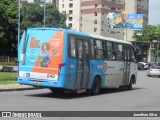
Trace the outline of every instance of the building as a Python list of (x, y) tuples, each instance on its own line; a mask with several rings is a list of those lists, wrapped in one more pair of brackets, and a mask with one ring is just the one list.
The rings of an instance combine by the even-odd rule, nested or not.
[(67, 15), (66, 25), (70, 27), (74, 30), (82, 31), (81, 30), (81, 21), (82, 23), (81, 18), (82, 14), (81, 13), (81, 0), (59, 0), (59, 10), (62, 14), (63, 13)]
[(133, 41), (132, 44), (134, 45), (134, 49), (136, 53), (137, 57), (137, 61), (139, 62), (143, 62), (141, 61), (146, 62), (154, 61), (153, 58), (154, 60), (153, 55), (154, 54), (150, 52), (152, 52), (150, 48), (150, 42), (141, 42)]
[[(58, 7), (60, 12), (66, 14), (67, 16), (66, 25), (70, 27), (74, 30), (81, 31), (93, 34), (99, 35), (116, 38), (129, 41), (134, 41), (133, 35), (134, 31), (129, 29), (119, 28), (111, 29), (108, 24), (109, 22), (106, 17), (107, 17), (108, 13), (122, 13), (123, 11), (127, 11), (127, 13), (134, 14), (134, 13), (139, 14), (144, 14), (144, 22), (148, 23), (148, 14), (149, 4), (149, 0), (46, 0), (47, 3), (54, 3)], [(32, 2), (35, 0), (28, 0), (28, 2)], [(45, 0), (40, 0), (43, 1)]]
[(144, 18), (145, 22), (148, 23), (148, 6), (149, 4), (148, 0), (59, 0), (59, 11), (67, 15), (67, 19), (66, 23), (68, 27), (69, 26), (74, 30), (82, 31), (85, 32), (109, 37), (118, 38), (123, 40), (134, 41), (133, 36), (133, 31), (129, 29), (118, 28), (113, 30), (108, 25), (108, 21), (106, 18), (109, 12), (110, 13), (122, 13), (120, 12), (126, 11), (129, 13), (135, 13), (144, 14), (145, 17)]
[(148, 23), (148, 18), (149, 10), (148, 12), (149, 8), (149, 0), (137, 0), (137, 14), (144, 14), (144, 22)]

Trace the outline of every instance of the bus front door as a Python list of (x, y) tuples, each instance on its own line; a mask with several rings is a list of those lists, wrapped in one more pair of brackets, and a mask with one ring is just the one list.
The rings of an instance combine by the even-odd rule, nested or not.
[(77, 66), (77, 76), (75, 85), (75, 89), (81, 89), (85, 88), (83, 89), (87, 88), (89, 77), (89, 42), (87, 41), (81, 40), (77, 40), (77, 55), (78, 55), (77, 59), (78, 57), (77, 61), (78, 59)]
[(124, 52), (123, 50), (124, 57), (123, 55), (124, 59), (123, 57), (124, 62), (124, 66), (123, 79), (123, 83), (121, 84), (126, 85), (127, 85), (129, 81), (130, 69), (130, 49), (128, 47), (124, 47)]

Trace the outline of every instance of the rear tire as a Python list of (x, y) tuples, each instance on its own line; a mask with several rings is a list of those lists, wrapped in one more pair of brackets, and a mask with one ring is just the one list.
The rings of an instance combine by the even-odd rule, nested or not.
[(127, 88), (126, 86), (127, 90), (132, 90), (133, 80), (131, 77), (129, 85), (127, 85)]
[(93, 95), (98, 95), (100, 93), (101, 85), (101, 81), (99, 77), (95, 77), (93, 83), (91, 91), (92, 96)]

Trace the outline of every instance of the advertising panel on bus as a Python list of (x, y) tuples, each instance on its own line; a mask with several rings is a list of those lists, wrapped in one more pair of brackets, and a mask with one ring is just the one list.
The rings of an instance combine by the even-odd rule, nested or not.
[(29, 29), (23, 33), (27, 35), (23, 35), (21, 44), (19, 48), (20, 49), (19, 52), (21, 52), (19, 57), (20, 59), (20, 63), (19, 65), (21, 66), (19, 70), (19, 77), (22, 78), (36, 79), (53, 80), (57, 80), (58, 78), (59, 71), (59, 67), (61, 67), (63, 50), (64, 41), (63, 32), (61, 31), (46, 30), (36, 29)]

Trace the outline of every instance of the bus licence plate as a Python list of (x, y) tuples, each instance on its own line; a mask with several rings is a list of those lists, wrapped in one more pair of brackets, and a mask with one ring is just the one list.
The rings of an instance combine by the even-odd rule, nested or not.
[(34, 81), (34, 84), (42, 84), (42, 82), (40, 81)]

